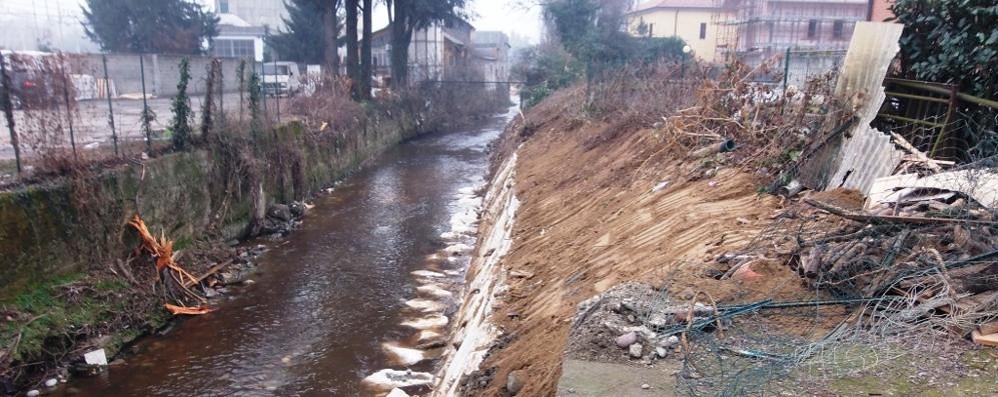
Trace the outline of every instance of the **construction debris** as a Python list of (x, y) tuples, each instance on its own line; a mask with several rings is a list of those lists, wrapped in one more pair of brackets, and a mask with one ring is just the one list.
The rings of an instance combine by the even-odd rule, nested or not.
[(994, 260), (998, 255), (998, 223), (994, 212), (955, 194), (932, 194), (917, 199), (895, 200), (891, 203), (875, 205), (865, 212), (850, 211), (812, 199), (805, 199), (806, 203), (839, 217), (851, 220), (840, 229), (822, 238), (801, 242), (790, 264), (792, 268), (818, 288), (828, 289), (841, 296), (864, 298), (900, 298), (913, 321), (936, 319), (948, 331), (965, 337), (978, 326), (998, 318), (998, 264)]

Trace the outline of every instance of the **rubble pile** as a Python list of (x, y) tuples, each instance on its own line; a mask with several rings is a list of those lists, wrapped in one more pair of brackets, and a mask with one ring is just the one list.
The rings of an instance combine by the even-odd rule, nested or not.
[(568, 358), (607, 361), (639, 361), (645, 364), (668, 357), (682, 350), (679, 335), (690, 326), (702, 327), (704, 322), (720, 324), (717, 317), (719, 313), (714, 306), (699, 302), (694, 303), (671, 301), (664, 290), (658, 291), (645, 284), (635, 283), (625, 283), (581, 303), (572, 325)]
[(953, 321), (946, 321), (947, 330), (966, 337), (979, 326), (995, 319), (998, 312), (998, 258), (998, 218), (993, 211), (958, 191), (947, 191), (940, 189), (918, 189), (902, 194), (894, 194), (879, 202), (871, 202), (864, 211), (849, 210), (817, 200), (804, 199), (812, 206), (849, 221), (841, 228), (825, 236), (803, 243), (788, 263), (814, 287), (828, 290), (841, 297), (894, 299), (903, 303), (906, 309), (924, 316), (940, 316)]

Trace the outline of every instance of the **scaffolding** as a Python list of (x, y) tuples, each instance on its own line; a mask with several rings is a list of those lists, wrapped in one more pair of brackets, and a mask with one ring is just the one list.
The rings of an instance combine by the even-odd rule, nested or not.
[(714, 0), (717, 7), (711, 19), (718, 32), (716, 47), (718, 60), (730, 61), (734, 57), (753, 66), (778, 56), (782, 56), (789, 52), (809, 54), (809, 60), (822, 54), (838, 57), (848, 46), (856, 22), (866, 20), (869, 9), (868, 0)]

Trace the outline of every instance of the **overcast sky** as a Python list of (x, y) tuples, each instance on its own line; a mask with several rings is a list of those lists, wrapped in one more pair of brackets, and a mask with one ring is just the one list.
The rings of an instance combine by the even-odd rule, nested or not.
[[(85, 0), (0, 0), (0, 26), (4, 26), (4, 32), (0, 41), (0, 46), (5, 46), (15, 49), (33, 48), (40, 39), (66, 51), (94, 51), (98, 48), (85, 38), (79, 21), (82, 17), (80, 6)], [(536, 43), (540, 37), (540, 21), (538, 8), (524, 9), (515, 5), (522, 2), (518, 0), (471, 0), (468, 12), (472, 15), (471, 22), (479, 30), (499, 30), (511, 35), (516, 34)], [(384, 5), (376, 9), (374, 22), (375, 30), (387, 25), (387, 15)], [(213, 0), (198, 0), (203, 3), (213, 3)]]

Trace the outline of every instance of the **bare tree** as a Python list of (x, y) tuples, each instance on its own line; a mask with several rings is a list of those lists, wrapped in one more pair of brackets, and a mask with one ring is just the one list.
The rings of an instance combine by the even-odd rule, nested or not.
[(352, 91), (354, 99), (360, 99), (360, 74), (358, 58), (359, 54), (358, 47), (358, 18), (359, 0), (345, 0), (345, 19), (346, 29), (345, 38), (347, 41), (346, 46), (347, 50), (346, 61), (347, 76), (352, 80)]
[(363, 15), (363, 35), (361, 45), (361, 59), (359, 83), (360, 95), (360, 99), (369, 99), (371, 91), (372, 65), (372, 51), (371, 44), (373, 30), (372, 27), (372, 20), (373, 4), (372, 0), (363, 0), (363, 5), (362, 9)]
[(324, 0), (323, 15), (324, 34), (325, 44), (324, 60), (326, 67), (330, 70), (333, 75), (339, 75), (340, 61), (338, 50), (338, 37), (340, 29), (339, 22), (337, 14), (339, 9), (340, 0)]

